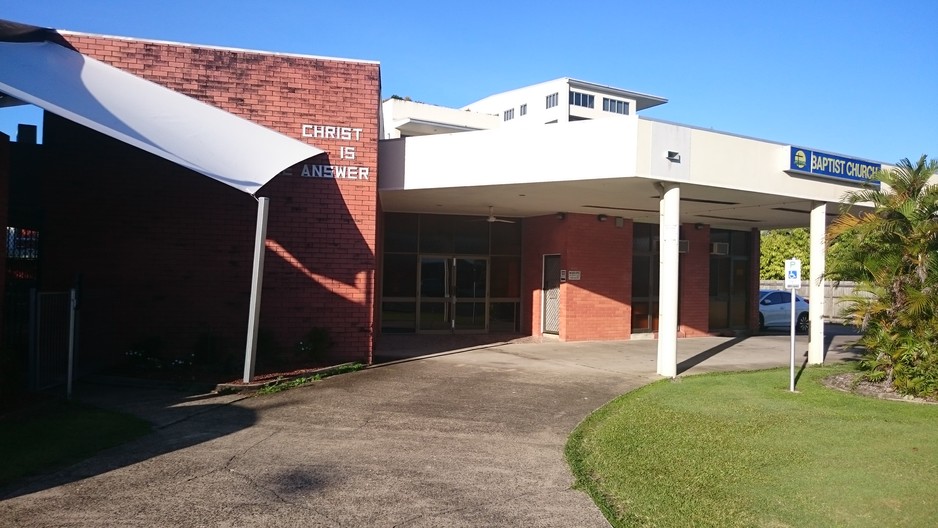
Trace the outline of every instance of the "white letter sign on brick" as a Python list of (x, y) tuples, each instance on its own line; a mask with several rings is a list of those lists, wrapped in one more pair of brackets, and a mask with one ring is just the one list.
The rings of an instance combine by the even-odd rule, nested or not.
[[(369, 167), (362, 166), (340, 165), (304, 164), (300, 176), (310, 178), (324, 178), (346, 180), (369, 180), (370, 171)], [(344, 127), (333, 125), (309, 124), (301, 124), (301, 137), (308, 138), (342, 141), (351, 141), (362, 142), (363, 128)], [(358, 157), (357, 147), (353, 145), (339, 145), (339, 160), (355, 161)]]

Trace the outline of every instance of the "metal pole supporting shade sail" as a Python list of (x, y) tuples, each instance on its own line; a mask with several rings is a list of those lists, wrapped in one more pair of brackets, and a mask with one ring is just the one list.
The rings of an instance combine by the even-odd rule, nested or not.
[[(53, 30), (0, 20), (0, 91), (11, 97), (31, 104), (253, 195), (264, 185), (284, 170), (300, 162), (321, 154), (321, 150), (207, 104), (86, 56), (73, 49), (64, 38)], [(253, 378), (266, 226), (267, 198), (260, 198), (258, 229), (255, 242), (255, 260), (245, 368), (245, 382)]]

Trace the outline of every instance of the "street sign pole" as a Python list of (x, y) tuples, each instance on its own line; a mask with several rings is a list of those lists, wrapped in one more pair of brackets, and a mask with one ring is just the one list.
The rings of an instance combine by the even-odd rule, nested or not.
[(796, 308), (796, 289), (801, 288), (801, 263), (799, 259), (790, 259), (785, 261), (785, 285), (786, 289), (790, 289), (791, 297), (790, 332), (790, 392), (795, 392), (795, 360)]
[(796, 302), (795, 293), (795, 289), (791, 289), (791, 295), (790, 338), (790, 392), (795, 392), (795, 321), (796, 323), (795, 315), (796, 311), (795, 300)]

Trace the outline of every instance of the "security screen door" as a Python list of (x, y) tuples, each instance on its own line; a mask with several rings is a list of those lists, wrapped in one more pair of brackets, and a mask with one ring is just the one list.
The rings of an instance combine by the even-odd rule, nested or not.
[(487, 303), (488, 259), (477, 257), (464, 257), (422, 256), (420, 261), (419, 330), (425, 332), (462, 332), (476, 332), (485, 331), (487, 318), (486, 309)]
[(559, 255), (544, 255), (544, 271), (542, 297), (543, 309), (542, 313), (543, 321), (543, 332), (550, 334), (559, 334), (560, 313), (560, 302), (561, 266)]

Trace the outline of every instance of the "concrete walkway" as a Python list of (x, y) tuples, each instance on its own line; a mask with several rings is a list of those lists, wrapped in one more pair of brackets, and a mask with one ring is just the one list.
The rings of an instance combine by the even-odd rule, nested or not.
[[(135, 393), (86, 391), (88, 398), (109, 402), (110, 407), (129, 407), (159, 425), (154, 433), (61, 471), (27, 481), (17, 488), (0, 491), (0, 525), (27, 526), (496, 526), (609, 526), (587, 495), (570, 488), (573, 480), (562, 453), (569, 432), (588, 414), (612, 398), (655, 379), (655, 341), (573, 343), (508, 343), (390, 364), (327, 379), (307, 387), (262, 397), (188, 398), (153, 389), (134, 389)], [(742, 339), (720, 338), (683, 339), (679, 343), (679, 372), (690, 374), (709, 371), (763, 368), (788, 364), (788, 337), (780, 334)], [(838, 349), (855, 336), (830, 336), (828, 361), (851, 360), (853, 354)], [(806, 338), (798, 338), (799, 368), (807, 347)]]

